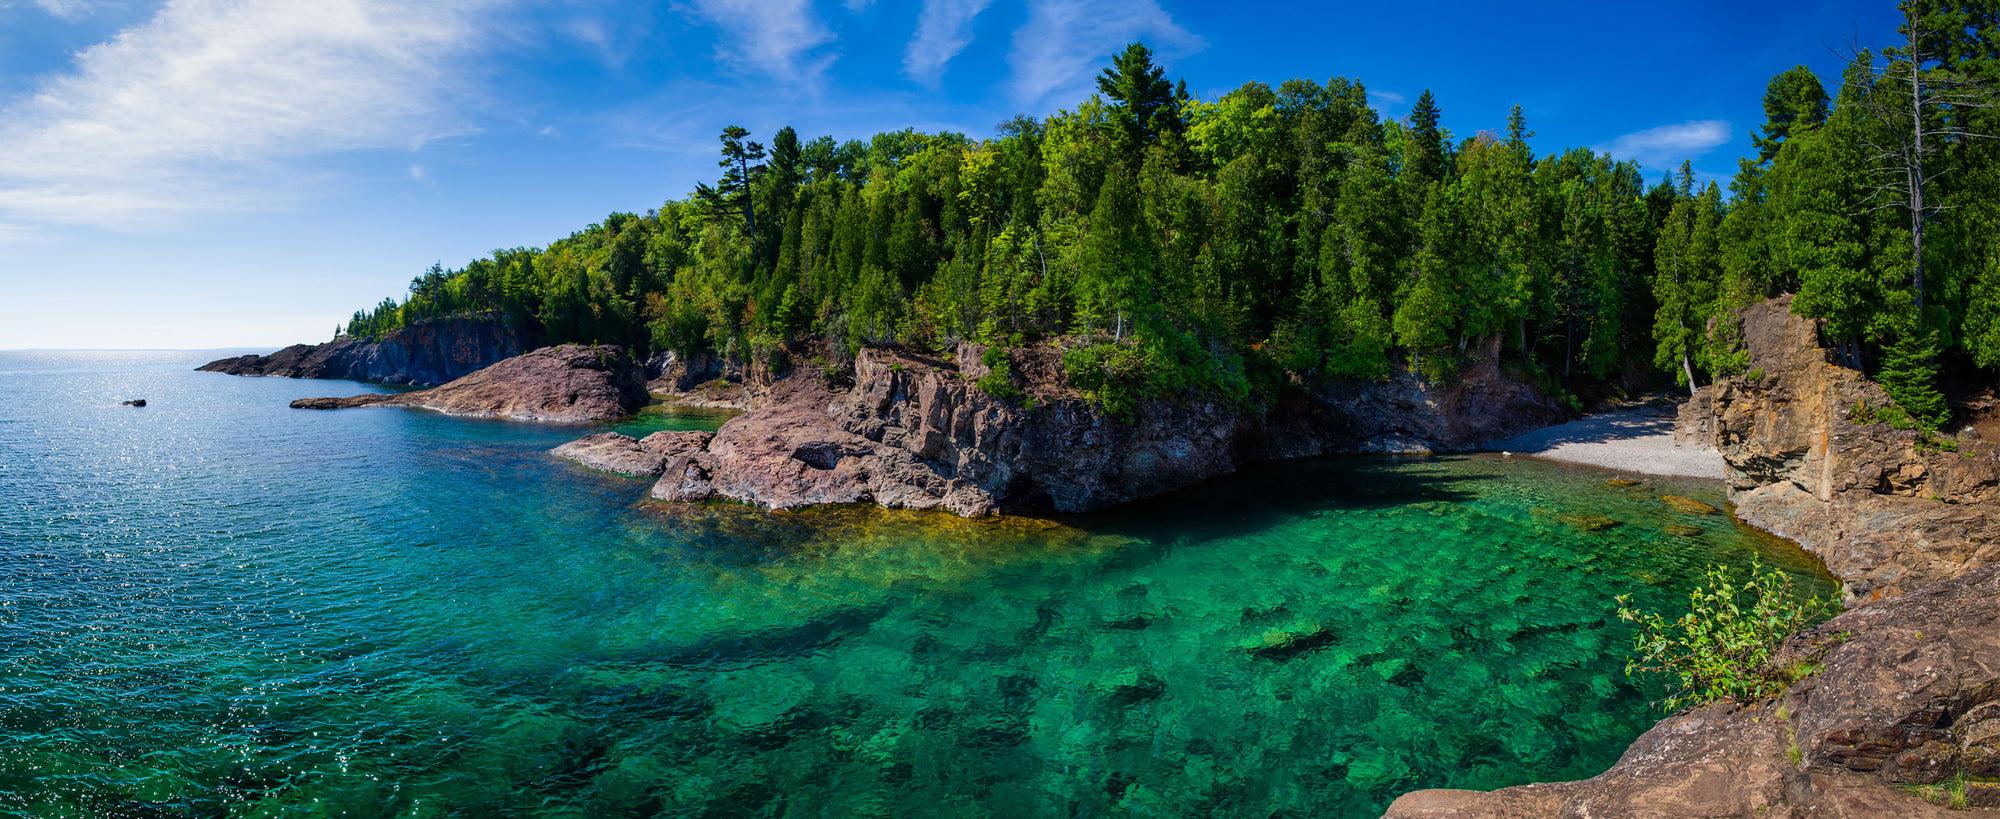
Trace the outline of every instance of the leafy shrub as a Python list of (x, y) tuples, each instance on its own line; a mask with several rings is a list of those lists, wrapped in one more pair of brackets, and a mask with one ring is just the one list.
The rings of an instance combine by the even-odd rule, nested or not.
[(1011, 360), (1005, 348), (994, 346), (988, 348), (981, 354), (981, 363), (989, 368), (989, 372), (974, 383), (981, 391), (995, 398), (1005, 401), (1020, 401), (1026, 397), (1024, 392), (1013, 385), (1011, 377)]
[(1764, 380), (1765, 374), (1764, 369), (1760, 367), (1752, 370), (1745, 374), (1745, 378), (1749, 383), (1758, 384)]
[(1251, 401), (1253, 377), (1245, 357), (1218, 344), (1203, 344), (1196, 336), (1168, 327), (1156, 327), (1124, 341), (1100, 341), (1066, 351), (1062, 364), (1070, 383), (1108, 415), (1128, 419), (1143, 400), (1186, 393), (1208, 394), (1240, 404)]
[(1790, 574), (1756, 564), (1739, 585), (1729, 568), (1710, 566), (1704, 583), (1690, 593), (1690, 611), (1674, 621), (1632, 608), (1627, 594), (1617, 597), (1619, 619), (1639, 625), (1633, 644), (1636, 655), (1627, 661), (1627, 675), (1648, 673), (1666, 676), (1673, 690), (1661, 703), (1668, 711), (1678, 711), (1725, 699), (1752, 701), (1777, 696), (1792, 684), (1818, 670), (1811, 661), (1775, 666), (1774, 655), (1787, 636), (1832, 616), (1833, 602), (1797, 589)]

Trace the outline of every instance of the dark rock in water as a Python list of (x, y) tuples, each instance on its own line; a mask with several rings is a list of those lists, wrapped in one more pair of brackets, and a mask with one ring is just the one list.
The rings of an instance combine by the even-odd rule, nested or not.
[(1706, 533), (1701, 528), (1682, 524), (1667, 524), (1664, 529), (1668, 534), (1680, 537), (1684, 537), (1688, 538), (1699, 537)]
[(1641, 482), (1633, 480), (1621, 478), (1614, 478), (1605, 482), (1604, 486), (1611, 488), (1631, 488), (1643, 486)]
[(238, 375), (357, 380), (394, 384), (436, 385), (452, 381), (531, 349), (527, 335), (493, 314), (428, 320), (387, 334), (376, 340), (344, 338), (318, 345), (293, 345), (266, 356), (249, 355), (210, 362), (197, 370)]
[(1794, 685), (1774, 703), (1719, 703), (1665, 720), (1637, 740), (1614, 767), (1596, 778), (1576, 782), (1528, 785), (1489, 792), (1438, 790), (1409, 793), (1389, 807), (1388, 819), (1536, 819), (1561, 816), (1674, 817), (1777, 816), (1858, 819), (1878, 817), (1953, 817), (1965, 815), (1914, 797), (1905, 787), (1973, 775), (2000, 726), (1983, 715), (2000, 716), (2000, 566), (1979, 569), (1894, 599), (1858, 608), (1786, 641), (1779, 663), (1819, 661), (1821, 672)]
[(552, 454), (595, 469), (639, 477), (659, 477), (669, 460), (687, 452), (703, 448), (714, 434), (704, 431), (661, 431), (648, 436), (643, 440), (613, 432), (593, 434), (552, 449)]
[(1332, 644), (1338, 640), (1338, 633), (1321, 625), (1314, 624), (1269, 631), (1252, 640), (1242, 643), (1239, 647), (1256, 656), (1268, 659), (1288, 659)]
[(544, 348), (506, 360), (442, 386), (426, 390), (390, 395), (364, 395), (345, 398), (310, 398), (291, 402), (295, 409), (339, 409), (370, 406), (414, 406), (457, 415), (565, 422), (605, 420), (629, 415), (647, 403), (642, 370), (619, 347), (564, 345)]
[(783, 510), (828, 504), (872, 503), (891, 508), (942, 509), (962, 515), (1088, 511), (1173, 491), (1260, 461), (1346, 452), (1425, 452), (1464, 448), (1561, 419), (1558, 408), (1527, 385), (1506, 378), (1491, 358), (1475, 364), (1450, 385), (1424, 384), (1407, 375), (1389, 382), (1332, 385), (1311, 394), (1290, 393), (1274, 406), (1255, 411), (1218, 399), (1160, 399), (1142, 403), (1128, 419), (1108, 418), (1065, 381), (1060, 350), (1047, 346), (1008, 351), (1015, 385), (1033, 401), (994, 398), (975, 384), (990, 371), (980, 362), (986, 348), (966, 343), (948, 360), (889, 350), (862, 349), (849, 374), (821, 366), (795, 366), (780, 378), (703, 384), (693, 390), (702, 401), (746, 406), (749, 411), (725, 424), (706, 448), (670, 460), (652, 496), (673, 502), (727, 498)]
[(134, 399), (120, 402), (120, 406), (145, 407), (148, 405), (146, 399)]
[(1107, 694), (1107, 703), (1116, 707), (1127, 707), (1159, 698), (1165, 694), (1167, 686), (1164, 680), (1150, 671), (1125, 670), (1113, 674), (1099, 681), (1097, 687)]

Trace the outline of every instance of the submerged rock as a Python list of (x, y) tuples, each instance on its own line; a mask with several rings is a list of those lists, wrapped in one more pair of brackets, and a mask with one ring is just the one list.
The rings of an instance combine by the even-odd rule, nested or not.
[(565, 422), (606, 420), (632, 414), (648, 401), (640, 368), (619, 347), (563, 345), (536, 350), (498, 363), (440, 387), (401, 394), (301, 399), (290, 405), (302, 409), (341, 409), (372, 406), (414, 406), (457, 415)]
[(1706, 533), (1701, 528), (1682, 524), (1668, 524), (1663, 527), (1664, 531), (1671, 535), (1688, 538), (1699, 537)]
[(1667, 506), (1679, 512), (1698, 515), (1710, 515), (1717, 514), (1720, 510), (1706, 503), (1686, 497), (1673, 495), (1662, 495), (1659, 500)]
[(1588, 532), (1595, 532), (1602, 531), (1622, 525), (1622, 522), (1605, 516), (1577, 513), (1564, 513), (1555, 515), (1557, 519), (1570, 526)]

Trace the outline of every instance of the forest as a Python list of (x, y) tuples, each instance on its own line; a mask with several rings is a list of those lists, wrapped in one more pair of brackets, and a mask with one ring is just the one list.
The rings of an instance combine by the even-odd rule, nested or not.
[(1168, 80), (1143, 43), (1129, 46), (1098, 79), (1099, 94), (1044, 119), (1016, 117), (985, 139), (902, 130), (846, 143), (780, 128), (764, 145), (736, 126), (721, 133), (718, 179), (644, 214), (616, 213), (544, 248), (499, 249), (456, 270), (437, 265), (412, 281), (407, 295), (355, 314), (342, 333), (368, 338), (437, 316), (496, 311), (546, 342), (616, 343), (643, 352), (712, 353), (781, 370), (797, 349), (838, 359), (869, 345), (941, 351), (967, 339), (1001, 347), (1054, 344), (1070, 383), (1116, 414), (1151, 396), (1212, 395), (1258, 403), (1293, 385), (1411, 374), (1445, 380), (1497, 341), (1504, 361), (1568, 402), (1612, 386), (1693, 386), (1742, 371), (1746, 361), (1726, 310), (1792, 292), (1795, 313), (1823, 320), (1825, 339), (1846, 362), (1884, 383), (1905, 423), (1934, 430), (1950, 418), (1937, 384), (1940, 368), (1994, 373), (2000, 354), (2000, 3), (1907, 0), (1896, 46), (1858, 52), (1830, 83), (1801, 65), (1773, 77), (1762, 102), (1767, 119), (1727, 188), (1697, 180), (1689, 163), (1659, 175), (1584, 147), (1539, 155), (1518, 105), (1500, 133), (1453, 134), (1428, 90), (1400, 121), (1381, 118), (1358, 80), (1251, 82), (1209, 101)]

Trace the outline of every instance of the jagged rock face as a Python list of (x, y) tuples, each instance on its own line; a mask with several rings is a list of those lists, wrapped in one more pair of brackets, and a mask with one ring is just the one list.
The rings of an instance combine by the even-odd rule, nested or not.
[(1743, 520), (1795, 541), (1820, 556), (1843, 581), (1851, 603), (1899, 595), (1969, 568), (2000, 562), (2000, 522), (1993, 513), (2000, 498), (2000, 463), (1993, 443), (1962, 439), (1956, 451), (1917, 451), (1917, 434), (1881, 423), (1859, 424), (1850, 417), (1855, 407), (1885, 407), (1891, 402), (1882, 390), (1859, 373), (1830, 363), (1813, 321), (1791, 315), (1789, 295), (1744, 310), (1740, 318), (1750, 359), (1747, 375), (1724, 379), (1702, 390), (1681, 413), (1680, 435), (1700, 440), (1710, 434), (1724, 456), (1731, 495)]
[(855, 361), (851, 386), (836, 386), (818, 369), (802, 366), (775, 383), (745, 385), (751, 412), (725, 424), (705, 451), (688, 453), (671, 462), (652, 495), (671, 502), (727, 498), (782, 509), (824, 504), (875, 503), (889, 507), (946, 510), (970, 516), (1009, 512), (1081, 512), (1172, 491), (1258, 461), (1344, 452), (1454, 450), (1557, 421), (1561, 411), (1526, 385), (1507, 380), (1490, 359), (1449, 386), (1425, 386), (1410, 378), (1376, 384), (1339, 386), (1312, 396), (1294, 396), (1262, 413), (1217, 400), (1148, 402), (1129, 420), (1108, 419), (1060, 381), (1059, 353), (1046, 349), (1013, 351), (1014, 367), (1036, 399), (1032, 407), (987, 396), (974, 383), (988, 371), (978, 363), (985, 348), (967, 344), (949, 361), (881, 350), (863, 350)]
[(497, 417), (538, 421), (575, 422), (612, 419), (633, 413), (648, 402), (643, 371), (622, 349), (612, 346), (565, 345), (543, 348), (508, 359), (436, 388), (401, 394), (302, 399), (291, 404), (296, 409), (338, 409), (369, 406), (416, 406), (455, 415)]
[(1391, 819), (1543, 819), (1547, 817), (1823, 817), (1827, 819), (1965, 816), (1910, 796), (1895, 785), (1933, 783), (1991, 768), (2000, 748), (2000, 567), (1987, 567), (1883, 603), (1862, 607), (1793, 637), (1781, 652), (1780, 662), (1820, 657), (1821, 672), (1793, 686), (1779, 701), (1744, 707), (1725, 702), (1665, 720), (1635, 742), (1612, 769), (1588, 781), (1510, 787), (1495, 792), (1419, 791), (1398, 799), (1385, 815)]
[(357, 380), (396, 384), (436, 385), (452, 381), (529, 350), (526, 335), (495, 316), (475, 316), (430, 320), (388, 334), (373, 342), (349, 337), (318, 345), (292, 345), (267, 356), (249, 355), (210, 362), (197, 370), (238, 375)]

